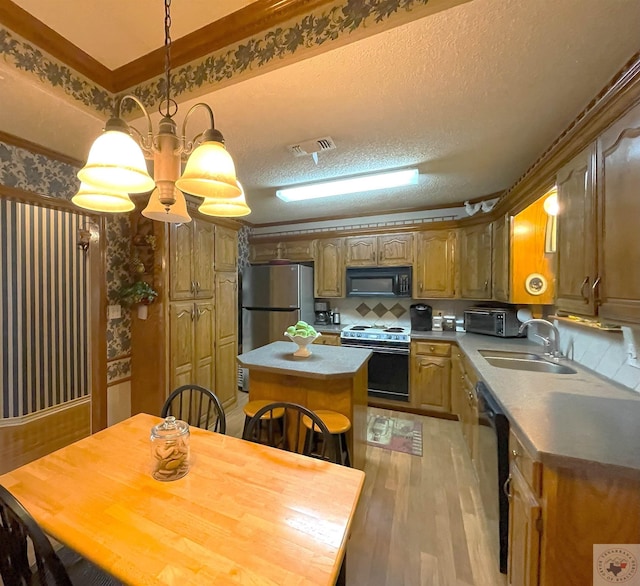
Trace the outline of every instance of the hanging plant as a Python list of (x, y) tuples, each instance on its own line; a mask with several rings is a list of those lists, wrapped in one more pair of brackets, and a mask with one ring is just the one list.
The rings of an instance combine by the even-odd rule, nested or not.
[(149, 305), (154, 302), (158, 295), (158, 293), (146, 282), (141, 280), (124, 286), (118, 291), (118, 297), (122, 305), (129, 307), (138, 304)]

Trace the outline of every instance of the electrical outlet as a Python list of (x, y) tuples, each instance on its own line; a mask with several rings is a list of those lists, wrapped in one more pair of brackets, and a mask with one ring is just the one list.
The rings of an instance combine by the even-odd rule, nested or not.
[(107, 308), (107, 319), (109, 320), (120, 319), (122, 316), (121, 310), (121, 306), (119, 304), (117, 305), (109, 305)]

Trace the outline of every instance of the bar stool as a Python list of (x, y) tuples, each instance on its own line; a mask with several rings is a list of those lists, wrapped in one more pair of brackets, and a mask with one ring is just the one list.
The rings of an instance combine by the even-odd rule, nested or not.
[[(250, 420), (261, 408), (277, 401), (273, 400), (254, 400), (246, 403), (243, 408), (245, 419), (243, 430), (243, 435), (245, 433)], [(284, 415), (284, 408), (280, 408), (264, 414), (261, 419), (266, 422), (271, 419), (276, 419), (281, 420)], [(283, 424), (280, 421), (281, 429)], [(282, 428), (280, 432), (283, 432)]]
[[(326, 426), (331, 434), (335, 439), (335, 448), (340, 456), (340, 460), (342, 464), (349, 467), (351, 466), (346, 433), (351, 429), (351, 423), (348, 417), (340, 413), (329, 410), (313, 410)], [(308, 441), (312, 442), (314, 433), (310, 419), (306, 415), (303, 419), (303, 423), (308, 430), (309, 437)]]

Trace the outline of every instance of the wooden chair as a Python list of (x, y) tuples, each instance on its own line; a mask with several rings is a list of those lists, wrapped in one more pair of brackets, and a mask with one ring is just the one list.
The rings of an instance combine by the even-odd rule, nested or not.
[(181, 420), (186, 421), (189, 425), (217, 432), (222, 434), (226, 434), (226, 418), (224, 410), (217, 396), (210, 390), (200, 386), (190, 384), (181, 386), (173, 391), (166, 400), (161, 412), (163, 418), (172, 415)]
[[(274, 402), (261, 407), (249, 421), (243, 434), (243, 439), (316, 458), (340, 464), (341, 458), (335, 449), (336, 445), (327, 427), (315, 413), (303, 406), (294, 403), (282, 402)], [(306, 434), (306, 429), (303, 423), (303, 416), (312, 421), (321, 441), (314, 443), (310, 442), (311, 434)], [(273, 413), (281, 410), (285, 410), (281, 418), (274, 417)], [(282, 428), (275, 423), (280, 419), (282, 423)], [(279, 430), (284, 429), (284, 434)]]
[[(0, 485), (0, 574), (1, 582), (8, 586), (28, 586), (34, 584), (41, 586), (119, 586), (121, 583), (72, 550), (64, 547), (57, 552), (53, 548), (50, 542), (38, 524), (17, 499), (4, 487)], [(32, 556), (35, 561), (31, 565), (29, 559)]]
[[(243, 435), (246, 430), (250, 420), (254, 417), (258, 410), (267, 405), (271, 404), (274, 401), (268, 400), (254, 400), (246, 403), (243, 407), (243, 411), (245, 415), (245, 418), (243, 430)], [(283, 431), (282, 421), (281, 420), (284, 414), (284, 409), (279, 409), (275, 410), (270, 410), (261, 417), (265, 425), (269, 419), (277, 419), (279, 423), (280, 431)]]

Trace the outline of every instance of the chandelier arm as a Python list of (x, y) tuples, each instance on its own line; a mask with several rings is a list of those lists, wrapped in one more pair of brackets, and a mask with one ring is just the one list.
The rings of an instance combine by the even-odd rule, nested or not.
[[(181, 136), (180, 138), (183, 145), (183, 149), (184, 154), (190, 154), (201, 137), (205, 140), (216, 140), (224, 144), (224, 139), (220, 133), (215, 128), (214, 114), (211, 108), (208, 104), (200, 102), (190, 108), (185, 117), (182, 125)], [(186, 135), (186, 129), (187, 123), (191, 115), (198, 107), (204, 108), (208, 113), (210, 121), (210, 128), (205, 131), (200, 133), (190, 140), (187, 140)]]
[(122, 105), (125, 100), (130, 99), (140, 108), (147, 122), (147, 135), (146, 137), (139, 131), (135, 128), (131, 126), (129, 128), (137, 137), (142, 148), (150, 154), (153, 150), (153, 131), (151, 118), (143, 104), (137, 97), (131, 94), (127, 94), (120, 98), (117, 107), (118, 118), (122, 118)]

